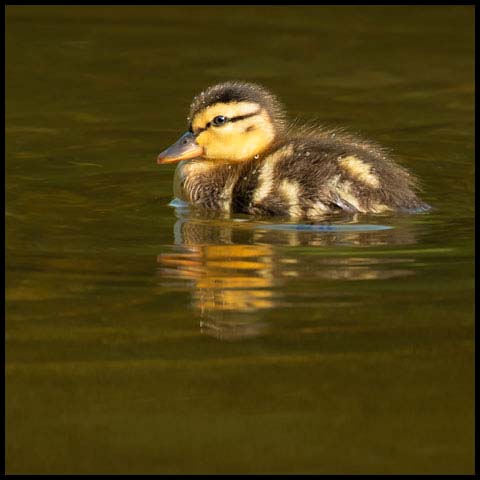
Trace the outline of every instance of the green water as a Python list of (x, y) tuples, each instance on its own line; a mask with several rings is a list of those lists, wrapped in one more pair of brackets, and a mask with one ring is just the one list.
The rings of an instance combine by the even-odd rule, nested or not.
[[(8, 7), (6, 18), (6, 473), (473, 473), (474, 469), (474, 132), (474, 9), (465, 7)], [(435, 208), (429, 214), (361, 216), (347, 230), (327, 231), (272, 230), (269, 224), (243, 216), (231, 219), (206, 218), (171, 207), (173, 167), (155, 165), (156, 155), (185, 131), (188, 106), (193, 95), (214, 82), (232, 79), (259, 81), (280, 96), (293, 116), (355, 131), (392, 149), (400, 162), (422, 178), (423, 198)], [(360, 226), (379, 225), (393, 228), (375, 230)]]

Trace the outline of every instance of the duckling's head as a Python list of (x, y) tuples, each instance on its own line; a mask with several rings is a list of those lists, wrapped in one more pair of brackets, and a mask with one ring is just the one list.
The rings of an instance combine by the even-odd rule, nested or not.
[(239, 162), (248, 160), (260, 154), (268, 148), (285, 127), (285, 120), (283, 108), (277, 99), (263, 87), (256, 84), (236, 81), (218, 84), (210, 87), (195, 97), (191, 105), (188, 120), (190, 129), (178, 141), (159, 155), (157, 160), (158, 164), (173, 163), (184, 160), (205, 158), (209, 160), (229, 162)]

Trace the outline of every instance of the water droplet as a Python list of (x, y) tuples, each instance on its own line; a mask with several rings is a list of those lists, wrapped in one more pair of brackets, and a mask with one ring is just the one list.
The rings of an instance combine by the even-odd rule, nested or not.
[(332, 133), (331, 136), (334, 137), (337, 135), (334, 133)]
[(246, 180), (247, 180), (247, 176), (244, 176), (243, 179)]
[(309, 156), (310, 154), (310, 152), (308, 151), (304, 153), (306, 154), (304, 155)]
[(258, 159), (259, 158), (259, 154), (256, 154), (254, 157), (254, 159)]

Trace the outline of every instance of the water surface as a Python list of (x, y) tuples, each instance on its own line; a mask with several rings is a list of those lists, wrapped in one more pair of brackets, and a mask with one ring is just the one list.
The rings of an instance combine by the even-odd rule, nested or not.
[[(470, 473), (474, 471), (474, 328), (473, 324), (474, 154), (474, 7), (7, 7), (6, 12), (6, 342), (6, 449), (7, 473)], [(171, 206), (173, 167), (157, 167), (155, 157), (185, 130), (188, 105), (193, 95), (210, 84), (232, 78), (261, 82), (281, 96), (292, 116), (359, 133), (392, 149), (398, 160), (422, 179), (423, 198), (435, 208), (419, 215), (384, 215), (335, 218), (320, 226), (304, 228), (287, 222), (208, 216)]]

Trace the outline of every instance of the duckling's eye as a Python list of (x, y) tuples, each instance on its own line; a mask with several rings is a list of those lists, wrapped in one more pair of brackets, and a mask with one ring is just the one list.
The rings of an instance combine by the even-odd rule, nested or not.
[(228, 118), (224, 116), (220, 115), (213, 118), (212, 123), (215, 126), (221, 126), (225, 124), (228, 120)]

